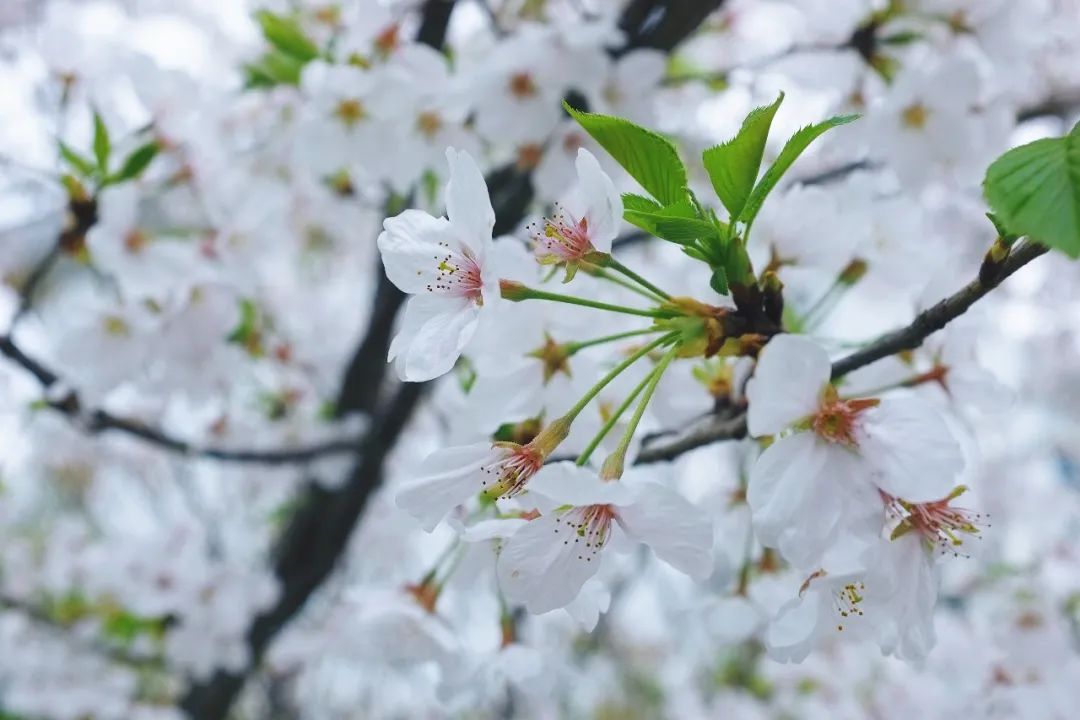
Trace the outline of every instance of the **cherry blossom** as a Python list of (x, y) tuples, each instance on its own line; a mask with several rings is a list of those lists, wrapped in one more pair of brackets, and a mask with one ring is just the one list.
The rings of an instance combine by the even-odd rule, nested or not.
[(604, 548), (610, 543), (620, 543), (619, 535), (648, 545), (661, 559), (688, 574), (703, 580), (711, 571), (712, 529), (708, 519), (677, 494), (655, 483), (632, 485), (601, 481), (593, 471), (567, 463), (559, 463), (544, 469), (530, 485), (530, 491), (564, 504), (530, 522), (516, 531), (499, 555), (500, 585), (509, 598), (525, 604), (532, 613), (541, 613), (565, 606), (575, 599), (584, 583), (598, 571)]
[(421, 211), (409, 210), (387, 220), (378, 243), (388, 277), (402, 290), (413, 295), (406, 308), (399, 331), (390, 347), (389, 359), (398, 359), (397, 368), (402, 379), (414, 381), (431, 379), (448, 372), (472, 336), (484, 315), (491, 312), (499, 300), (498, 280), (488, 267), (494, 218), (483, 177), (470, 155), (452, 150), (446, 151), (451, 173), (446, 194), (447, 218), (435, 218)]

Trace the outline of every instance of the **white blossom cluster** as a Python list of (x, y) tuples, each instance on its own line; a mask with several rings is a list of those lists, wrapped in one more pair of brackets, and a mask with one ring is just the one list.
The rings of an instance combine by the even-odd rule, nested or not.
[[(1080, 671), (1080, 275), (1059, 253), (1037, 260), (925, 333), (913, 317), (971, 289), (1001, 242), (980, 188), (987, 166), (1012, 146), (1068, 132), (1080, 117), (1080, 1), (1063, 0), (52, 0), (0, 8), (0, 701), (0, 720), (225, 718), (780, 718), (1073, 718)], [(644, 190), (569, 107), (626, 119), (669, 138), (685, 163), (695, 209), (734, 230), (737, 219), (698, 157), (737, 135), (748, 114), (784, 93), (763, 155), (767, 167), (799, 128), (838, 114), (862, 117), (821, 137), (791, 168), (761, 207), (745, 249), (766, 293), (744, 333), (745, 301), (688, 248), (630, 224)], [(870, 360), (859, 357), (905, 326), (921, 336)]]

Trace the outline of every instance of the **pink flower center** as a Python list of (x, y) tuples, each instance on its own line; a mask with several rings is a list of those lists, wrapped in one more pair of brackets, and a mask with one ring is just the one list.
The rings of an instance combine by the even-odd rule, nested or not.
[(575, 507), (556, 519), (555, 533), (562, 537), (564, 545), (575, 545), (579, 560), (590, 562), (609, 541), (611, 522), (617, 518), (614, 506), (603, 504)]
[(461, 253), (447, 252), (443, 257), (435, 256), (435, 279), (426, 286), (429, 292), (473, 299), (478, 305), (483, 303), (482, 291), (483, 285), (480, 266), (467, 250)]
[(528, 445), (509, 448), (506, 454), (494, 463), (481, 467), (483, 491), (494, 498), (506, 498), (515, 496), (523, 492), (529, 480), (543, 466), (543, 455)]
[(944, 499), (926, 503), (908, 503), (900, 499), (885, 495), (887, 505), (891, 514), (904, 517), (892, 534), (893, 539), (913, 530), (932, 548), (937, 548), (941, 554), (951, 553), (956, 556), (962, 555), (956, 549), (964, 543), (964, 534), (980, 539), (982, 527), (986, 522), (986, 516), (964, 508), (953, 507), (950, 503), (957, 497), (966, 491), (966, 487), (960, 486)]
[(832, 399), (824, 402), (811, 420), (811, 427), (818, 436), (829, 442), (853, 446), (858, 445), (855, 434), (857, 418), (863, 412), (879, 403), (878, 399), (858, 399), (848, 400)]
[(549, 218), (545, 218), (541, 229), (534, 226), (530, 227), (530, 233), (535, 245), (535, 252), (541, 260), (547, 259), (555, 262), (579, 260), (594, 250), (589, 231), (587, 218), (576, 219), (556, 203), (554, 214)]

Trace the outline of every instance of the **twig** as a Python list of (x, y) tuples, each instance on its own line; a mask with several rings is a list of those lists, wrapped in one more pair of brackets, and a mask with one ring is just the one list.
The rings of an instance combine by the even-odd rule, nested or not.
[[(46, 406), (71, 418), (76, 426), (90, 434), (108, 431), (117, 431), (142, 440), (161, 449), (189, 457), (201, 457), (226, 462), (258, 464), (300, 464), (313, 461), (327, 455), (356, 453), (363, 438), (357, 436), (334, 439), (299, 447), (262, 450), (250, 448), (224, 448), (203, 446), (173, 437), (163, 431), (133, 419), (120, 417), (100, 409), (83, 411), (77, 393), (71, 391), (61, 398), (48, 401)], [(0, 336), (0, 353), (33, 375), (46, 391), (61, 382), (57, 373), (26, 353), (8, 335)]]
[(1044, 246), (1028, 242), (1014, 249), (1005, 261), (995, 282), (987, 284), (977, 278), (956, 293), (917, 315), (908, 326), (887, 334), (866, 347), (834, 362), (831, 375), (834, 379), (896, 353), (917, 348), (927, 337), (964, 313), (976, 302), (987, 294), (1002, 281), (1036, 258), (1046, 253), (1048, 249)]
[[(899, 352), (918, 348), (926, 338), (966, 312), (973, 304), (1022, 267), (1047, 252), (1047, 247), (1029, 242), (1015, 248), (1003, 263), (994, 283), (983, 283), (977, 278), (956, 293), (916, 316), (909, 325), (885, 335), (866, 347), (836, 361), (832, 366), (832, 378), (836, 379), (856, 370)], [(636, 463), (643, 464), (672, 460), (684, 453), (720, 441), (745, 438), (747, 434), (745, 411), (735, 416), (722, 417), (714, 416), (675, 440), (663, 443), (647, 444), (639, 454)]]

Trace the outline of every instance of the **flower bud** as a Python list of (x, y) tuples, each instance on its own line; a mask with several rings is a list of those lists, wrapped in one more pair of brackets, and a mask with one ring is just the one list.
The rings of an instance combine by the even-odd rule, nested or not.
[(521, 282), (504, 279), (500, 279), (499, 284), (501, 297), (513, 302), (518, 302), (528, 299), (530, 295), (530, 291), (528, 287)]

